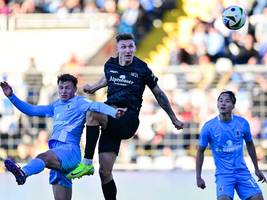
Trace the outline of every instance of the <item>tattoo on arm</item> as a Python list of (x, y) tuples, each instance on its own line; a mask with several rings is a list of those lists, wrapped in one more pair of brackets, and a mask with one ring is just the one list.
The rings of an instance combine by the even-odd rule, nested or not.
[(174, 116), (175, 118), (175, 115), (172, 109), (168, 99), (164, 92), (160, 90), (157, 90), (157, 92), (154, 92), (154, 95), (159, 104), (165, 111), (169, 116), (172, 120)]

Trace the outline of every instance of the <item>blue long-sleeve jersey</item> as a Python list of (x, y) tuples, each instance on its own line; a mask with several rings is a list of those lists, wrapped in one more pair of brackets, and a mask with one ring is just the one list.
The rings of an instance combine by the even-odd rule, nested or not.
[(76, 96), (66, 101), (60, 100), (60, 99), (48, 105), (32, 105), (25, 102), (21, 100), (13, 94), (9, 98), (13, 105), (19, 110), (25, 114), (31, 116), (42, 116), (49, 117), (53, 118), (53, 129), (49, 140), (55, 140), (67, 143), (70, 143), (79, 145), (81, 136), (84, 126), (86, 118), (86, 111), (93, 111), (109, 115), (115, 118), (116, 111), (117, 110), (103, 103), (98, 102), (94, 102), (85, 98), (81, 96)]

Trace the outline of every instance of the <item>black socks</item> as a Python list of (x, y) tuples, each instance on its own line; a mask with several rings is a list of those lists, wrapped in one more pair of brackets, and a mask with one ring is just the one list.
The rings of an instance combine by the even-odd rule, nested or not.
[(85, 153), (84, 158), (89, 159), (93, 159), (95, 149), (99, 136), (99, 126), (86, 126), (86, 138)]
[(115, 183), (113, 179), (111, 181), (106, 184), (102, 185), (102, 189), (105, 199), (106, 200), (116, 200), (117, 189)]

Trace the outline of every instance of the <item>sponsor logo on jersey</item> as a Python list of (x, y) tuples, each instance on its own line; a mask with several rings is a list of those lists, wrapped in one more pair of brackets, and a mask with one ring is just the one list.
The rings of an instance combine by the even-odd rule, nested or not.
[(120, 75), (119, 78), (121, 79), (125, 79), (127, 77), (124, 75)]
[(225, 145), (222, 146), (224, 147), (219, 147), (215, 148), (216, 153), (217, 152), (221, 152), (230, 153), (236, 151), (237, 151), (242, 148), (242, 145), (241, 144), (237, 144), (235, 145), (232, 140), (227, 140)]
[(114, 84), (119, 85), (125, 86), (131, 84), (135, 83), (134, 82), (130, 80), (127, 80), (125, 75), (120, 75), (119, 78), (118, 78), (111, 76), (109, 80), (110, 82), (111, 80)]
[(132, 72), (129, 74), (134, 77), (138, 78), (138, 73)]

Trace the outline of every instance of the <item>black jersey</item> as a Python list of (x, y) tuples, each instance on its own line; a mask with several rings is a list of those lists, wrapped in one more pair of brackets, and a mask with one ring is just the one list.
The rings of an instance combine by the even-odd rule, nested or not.
[(152, 90), (157, 84), (158, 78), (153, 75), (152, 71), (148, 68), (147, 64), (136, 57), (133, 58), (133, 62), (129, 65), (125, 66), (120, 66), (118, 58), (113, 58), (111, 57), (105, 64), (104, 70), (108, 88), (107, 93), (107, 99), (106, 103), (110, 105), (114, 105), (120, 107), (126, 107), (132, 111), (139, 113), (142, 103), (142, 98), (144, 90), (146, 85)]

